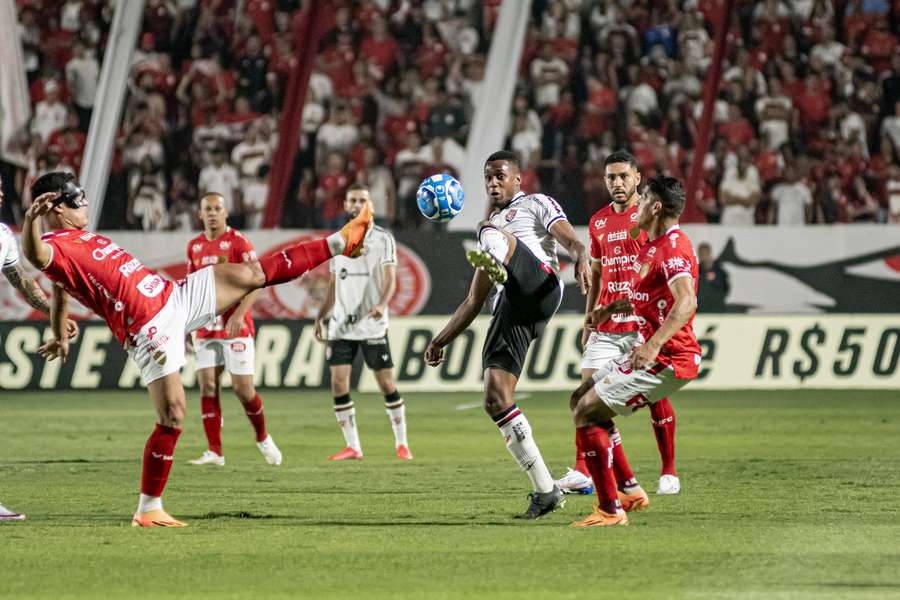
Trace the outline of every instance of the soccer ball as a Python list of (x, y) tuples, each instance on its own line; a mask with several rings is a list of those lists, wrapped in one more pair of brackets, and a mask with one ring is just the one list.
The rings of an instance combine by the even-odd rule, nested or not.
[(458, 180), (448, 174), (436, 174), (428, 177), (419, 185), (416, 196), (417, 204), (420, 211), (427, 219), (436, 222), (445, 222), (449, 221), (462, 211), (464, 202), (464, 191)]

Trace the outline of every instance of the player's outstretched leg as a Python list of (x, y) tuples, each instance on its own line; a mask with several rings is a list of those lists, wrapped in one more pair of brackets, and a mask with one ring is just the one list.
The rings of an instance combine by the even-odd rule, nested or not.
[(245, 413), (255, 432), (256, 445), (269, 465), (278, 466), (282, 464), (282, 454), (272, 438), (267, 432), (265, 416), (262, 401), (253, 384), (253, 375), (231, 374), (235, 393), (244, 408)]
[(356, 423), (355, 410), (350, 393), (334, 397), (334, 412), (345, 441), (345, 448), (335, 454), (328, 457), (328, 459), (333, 461), (352, 460), (361, 460), (363, 455)]
[(676, 423), (674, 410), (668, 398), (666, 397), (650, 405), (651, 420), (661, 460), (661, 475), (656, 493), (660, 495), (671, 495), (680, 493), (680, 480), (675, 465), (675, 439)]
[(185, 411), (185, 399), (179, 371), (155, 380), (148, 384), (148, 391), (158, 413), (158, 421), (145, 446), (142, 466), (141, 489), (138, 508), (132, 519), (132, 527), (183, 527), (187, 524), (174, 518), (163, 509), (162, 496), (172, 465), (175, 447), (180, 433)]
[(11, 510), (0, 504), (0, 521), (21, 521), (26, 519), (25, 514), (17, 513)]
[(486, 220), (480, 224), (478, 234), (479, 248), (466, 252), (466, 257), (470, 264), (477, 269), (482, 270), (494, 284), (505, 284), (509, 276), (506, 266), (515, 248), (516, 241), (513, 236), (495, 227)]

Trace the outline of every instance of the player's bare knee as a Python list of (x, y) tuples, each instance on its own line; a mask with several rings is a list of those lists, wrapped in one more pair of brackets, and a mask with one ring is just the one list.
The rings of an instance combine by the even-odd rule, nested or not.
[(203, 378), (202, 377), (199, 383), (200, 391), (201, 396), (210, 397), (219, 395), (219, 387), (218, 383), (214, 380), (208, 381)]
[(483, 406), (486, 413), (492, 417), (501, 412), (510, 406), (512, 402), (506, 395), (499, 391), (495, 390), (488, 390), (485, 394), (484, 402)]
[(255, 386), (252, 384), (236, 384), (234, 387), (234, 393), (242, 404), (246, 404), (250, 402), (255, 398), (256, 394)]

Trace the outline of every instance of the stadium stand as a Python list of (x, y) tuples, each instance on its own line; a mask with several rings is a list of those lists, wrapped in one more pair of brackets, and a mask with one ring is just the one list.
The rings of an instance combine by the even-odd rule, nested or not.
[[(773, 223), (900, 222), (900, 0), (736, 0), (728, 30), (726, 62), (714, 111), (714, 139), (704, 160), (704, 178), (696, 200), (708, 221), (729, 224)], [(331, 8), (303, 110), (300, 149), (281, 225), (300, 227), (335, 226), (344, 189), (355, 180), (366, 180), (379, 191), (378, 218), (398, 228), (422, 225), (413, 200), (416, 184), (427, 172), (460, 170), (473, 104), (478, 102), (486, 55), (501, 0), (330, 0)], [(266, 190), (265, 178), (278, 136), (276, 125), (305, 3), (298, 0), (147, 0), (102, 221), (104, 228), (193, 229), (191, 200), (197, 188), (213, 185), (229, 194), (238, 226), (258, 227)], [(702, 106), (700, 96), (712, 46), (712, 23), (722, 0), (536, 0), (528, 29), (507, 144), (524, 156), (524, 190), (541, 190), (557, 197), (578, 224), (609, 200), (602, 182), (602, 158), (614, 148), (627, 147), (639, 158), (645, 178), (662, 172), (686, 179)], [(21, 206), (28, 206), (27, 183), (46, 170), (63, 167), (78, 171), (114, 0), (18, 0), (19, 24), (34, 112), (31, 130), (22, 136), (31, 164), (20, 182)]]

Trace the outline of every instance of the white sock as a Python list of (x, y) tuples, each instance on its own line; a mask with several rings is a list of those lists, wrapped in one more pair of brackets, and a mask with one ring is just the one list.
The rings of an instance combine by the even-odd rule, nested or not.
[(329, 249), (331, 252), (332, 256), (337, 256), (342, 254), (346, 246), (346, 242), (340, 232), (340, 231), (330, 234), (326, 239)]
[(355, 409), (353, 403), (349, 403), (340, 405), (335, 405), (334, 409), (336, 418), (341, 430), (347, 446), (361, 453), (361, 447), (355, 417)]
[(408, 446), (406, 425), (405, 416), (405, 406), (402, 398), (394, 402), (386, 402), (385, 407), (391, 423), (395, 438), (395, 447), (404, 446)]
[(531, 481), (535, 492), (546, 493), (553, 489), (554, 481), (544, 462), (533, 436), (531, 427), (525, 415), (515, 405), (503, 418), (496, 422), (502, 434), (506, 440), (507, 449), (519, 465), (526, 473)]
[(509, 250), (509, 242), (505, 235), (495, 228), (491, 227), (484, 227), (479, 234), (479, 244), (483, 250), (489, 253), (500, 263), (504, 263)]
[(162, 501), (160, 496), (149, 496), (142, 493), (140, 495), (137, 513), (143, 513), (155, 510), (162, 510)]

